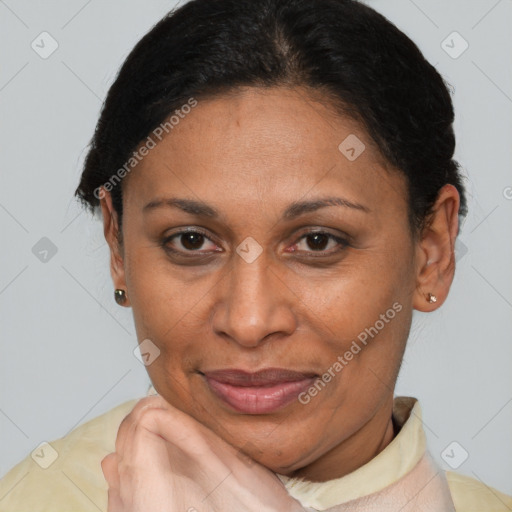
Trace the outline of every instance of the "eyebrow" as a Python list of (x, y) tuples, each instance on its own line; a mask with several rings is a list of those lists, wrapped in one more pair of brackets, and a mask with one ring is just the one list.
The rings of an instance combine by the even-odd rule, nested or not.
[[(325, 197), (307, 201), (299, 201), (291, 203), (286, 209), (281, 217), (286, 220), (292, 220), (306, 213), (310, 213), (322, 208), (332, 206), (339, 206), (362, 211), (367, 213), (371, 210), (362, 204), (356, 203), (340, 197)], [(171, 197), (172, 198), (155, 199), (146, 204), (143, 208), (143, 213), (162, 207), (172, 207), (180, 209), (185, 212), (193, 215), (207, 217), (215, 219), (220, 217), (220, 212), (213, 207), (204, 202), (195, 200)]]

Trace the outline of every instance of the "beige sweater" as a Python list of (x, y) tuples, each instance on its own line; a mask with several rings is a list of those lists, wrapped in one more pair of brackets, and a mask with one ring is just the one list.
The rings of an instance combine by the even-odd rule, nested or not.
[[(420, 404), (413, 398), (397, 397), (394, 404), (394, 417), (401, 429), (391, 443), (370, 462), (342, 478), (320, 483), (301, 481), (278, 475), (292, 496), (309, 511), (321, 511), (438, 512), (442, 511), (471, 512), (512, 512), (512, 498), (471, 478), (451, 472), (445, 473), (434, 464), (426, 449), (426, 442), (421, 420)], [(137, 400), (132, 400), (121, 405), (73, 430), (69, 435), (41, 447), (13, 468), (0, 482), (0, 512), (91, 512), (107, 511), (107, 485), (102, 473), (100, 462), (103, 457), (114, 450), (118, 427), (124, 417), (131, 411)]]

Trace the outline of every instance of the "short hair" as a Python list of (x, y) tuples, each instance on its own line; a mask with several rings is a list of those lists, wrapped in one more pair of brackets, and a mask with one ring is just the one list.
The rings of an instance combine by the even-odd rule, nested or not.
[[(461, 198), (459, 215), (466, 215), (467, 205), (459, 164), (453, 159), (455, 140), (453, 129), (454, 111), (448, 86), (433, 66), (427, 62), (416, 45), (391, 22), (371, 8), (355, 0), (191, 0), (164, 17), (138, 42), (126, 59), (107, 95), (85, 161), (76, 196), (93, 211), (99, 204), (98, 191), (126, 162), (140, 143), (168, 116), (191, 98), (214, 97), (245, 87), (303, 86), (323, 93), (332, 104), (361, 123), (386, 160), (406, 177), (411, 226), (421, 228), (431, 212), (441, 188), (446, 184), (454, 184)], [(122, 185), (112, 187), (113, 206), (122, 219)]]

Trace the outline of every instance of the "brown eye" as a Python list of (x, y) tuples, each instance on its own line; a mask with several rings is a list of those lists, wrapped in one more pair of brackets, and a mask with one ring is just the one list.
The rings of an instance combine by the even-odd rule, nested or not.
[(166, 238), (162, 241), (162, 245), (166, 251), (174, 253), (179, 253), (183, 255), (194, 255), (193, 252), (198, 252), (198, 255), (204, 255), (205, 252), (218, 252), (218, 248), (216, 244), (212, 242), (210, 238), (201, 232), (196, 230), (179, 231)]
[(194, 232), (188, 232), (190, 233), (181, 234), (180, 237), (181, 244), (188, 250), (195, 250), (200, 249), (204, 242), (205, 237), (202, 234)]
[(293, 252), (315, 253), (319, 253), (320, 257), (324, 252), (326, 256), (342, 250), (349, 245), (348, 241), (342, 238), (326, 232), (313, 232), (304, 234), (294, 246)]
[(327, 245), (329, 241), (329, 236), (325, 234), (321, 233), (311, 234), (306, 236), (307, 244), (312, 250), (324, 250)]

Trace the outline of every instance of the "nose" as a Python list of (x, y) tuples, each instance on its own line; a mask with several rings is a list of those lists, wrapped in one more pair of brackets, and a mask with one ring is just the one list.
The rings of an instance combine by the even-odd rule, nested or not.
[(231, 340), (244, 347), (254, 348), (274, 337), (291, 335), (295, 331), (297, 324), (293, 304), (295, 296), (266, 259), (263, 252), (256, 260), (249, 263), (235, 253), (232, 266), (228, 274), (222, 281), (219, 300), (212, 320), (215, 333)]

